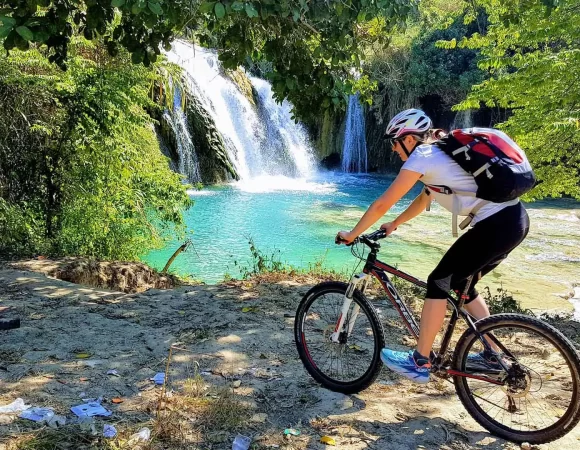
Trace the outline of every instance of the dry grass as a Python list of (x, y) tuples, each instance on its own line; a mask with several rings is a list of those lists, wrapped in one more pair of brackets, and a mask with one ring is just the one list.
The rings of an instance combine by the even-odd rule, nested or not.
[(171, 445), (172, 449), (188, 448), (193, 443), (216, 443), (225, 441), (242, 428), (250, 414), (250, 409), (231, 387), (227, 386), (216, 387), (207, 384), (196, 371), (192, 376), (185, 380), (179, 392), (172, 392), (160, 398), (155, 406), (158, 410), (158, 414), (153, 426), (153, 435), (155, 440), (161, 443)]
[(97, 437), (81, 431), (79, 427), (74, 425), (68, 425), (58, 429), (54, 429), (45, 427), (33, 432), (26, 433), (8, 443), (7, 450), (50, 450), (71, 449), (80, 450), (91, 449), (106, 450), (111, 448), (106, 444), (100, 445)]

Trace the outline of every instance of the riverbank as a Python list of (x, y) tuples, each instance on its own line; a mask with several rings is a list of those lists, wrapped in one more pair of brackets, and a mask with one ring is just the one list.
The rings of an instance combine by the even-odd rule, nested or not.
[[(448, 383), (437, 380), (425, 386), (413, 385), (384, 370), (376, 384), (359, 395), (347, 396), (323, 390), (307, 375), (298, 358), (293, 341), (294, 311), (303, 294), (319, 280), (315, 276), (278, 274), (212, 285), (183, 286), (167, 290), (151, 289), (145, 292), (129, 294), (73, 284), (37, 273), (6, 266), (0, 270), (0, 304), (3, 316), (20, 316), (22, 328), (2, 333), (0, 376), (0, 405), (8, 404), (20, 396), (30, 405), (53, 407), (58, 414), (72, 416), (69, 407), (83, 403), (82, 399), (103, 397), (103, 404), (113, 415), (97, 420), (97, 437), (82, 433), (73, 425), (57, 430), (42, 428), (27, 420), (3, 418), (0, 428), (0, 448), (41, 449), (55, 441), (74, 449), (128, 449), (127, 438), (144, 426), (153, 430), (148, 449), (183, 448), (196, 444), (205, 449), (227, 449), (238, 432), (251, 436), (256, 449), (323, 449), (320, 438), (326, 435), (335, 439), (338, 448), (349, 450), (372, 448), (513, 449), (517, 447), (489, 435), (468, 416)], [(169, 347), (176, 344), (169, 367), (168, 389), (173, 390), (172, 397), (164, 400), (157, 420), (160, 390), (149, 378), (165, 370)], [(576, 431), (543, 449), (576, 449), (580, 432)], [(399, 347), (409, 339), (401, 327), (393, 324), (388, 335)], [(101, 437), (104, 423), (116, 426), (120, 437), (110, 442)], [(300, 429), (300, 436), (284, 437), (285, 428)], [(397, 315), (384, 301), (380, 305), (386, 316)], [(580, 329), (574, 322), (566, 332), (578, 336)]]

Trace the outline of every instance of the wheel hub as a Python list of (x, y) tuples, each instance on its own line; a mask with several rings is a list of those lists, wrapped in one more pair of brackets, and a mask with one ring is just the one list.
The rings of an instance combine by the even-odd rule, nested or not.
[(531, 376), (529, 372), (525, 372), (520, 368), (513, 368), (513, 372), (508, 377), (505, 384), (501, 387), (506, 394), (508, 396), (512, 398), (521, 398), (527, 396), (531, 388), (532, 382)]

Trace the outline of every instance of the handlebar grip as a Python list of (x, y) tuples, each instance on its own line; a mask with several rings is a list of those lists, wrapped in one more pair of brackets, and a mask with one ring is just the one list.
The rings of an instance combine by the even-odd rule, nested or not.
[[(345, 240), (341, 238), (337, 235), (335, 238), (335, 244), (339, 245), (342, 243), (346, 243), (346, 240)], [(348, 248), (356, 243), (358, 238), (347, 244), (345, 244)]]
[(0, 330), (8, 330), (18, 328), (20, 327), (20, 320), (21, 319), (18, 318), (14, 319), (0, 319)]

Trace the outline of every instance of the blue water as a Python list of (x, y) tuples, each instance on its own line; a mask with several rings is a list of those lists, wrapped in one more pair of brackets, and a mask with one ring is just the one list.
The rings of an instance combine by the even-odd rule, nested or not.
[[(251, 259), (248, 241), (251, 237), (260, 251), (294, 267), (306, 269), (321, 260), (324, 267), (351, 273), (358, 263), (347, 247), (334, 245), (334, 237), (338, 231), (351, 229), (369, 206), (392, 182), (393, 176), (361, 174), (326, 173), (307, 181), (281, 177), (263, 177), (240, 183), (190, 192), (195, 204), (185, 215), (193, 245), (188, 251), (179, 255), (172, 265), (172, 271), (210, 283), (221, 282), (226, 274), (238, 278), (240, 266), (249, 267)], [(567, 302), (556, 295), (570, 291), (571, 283), (580, 282), (580, 204), (569, 201), (552, 201), (528, 205), (532, 228), (526, 241), (495, 271), (483, 280), (493, 288), (501, 285), (518, 294), (520, 299), (529, 306), (560, 307)], [(432, 209), (405, 225), (383, 243), (379, 258), (424, 280), (452, 242), (450, 213), (435, 205)], [(151, 252), (143, 258), (156, 268), (161, 268), (184, 240), (175, 240), (162, 249)], [(375, 225), (391, 220), (408, 205), (420, 191), (422, 185), (418, 185)]]
[[(186, 213), (186, 224), (192, 232), (191, 237), (195, 248), (179, 256), (172, 267), (176, 272), (212, 283), (223, 279), (225, 273), (238, 276), (234, 261), (243, 264), (250, 260), (249, 237), (253, 239), (258, 249), (268, 255), (275, 254), (280, 261), (299, 268), (305, 268), (323, 258), (325, 267), (345, 270), (355, 262), (349, 251), (334, 244), (334, 237), (339, 230), (349, 229), (373, 199), (381, 195), (394, 179), (389, 176), (329, 174), (306, 182), (278, 177), (252, 181), (251, 185), (231, 185), (190, 192), (196, 204)], [(174, 241), (164, 249), (152, 252), (145, 259), (156, 267), (161, 268), (182, 241)], [(418, 185), (396, 209), (400, 210), (421, 191)]]

